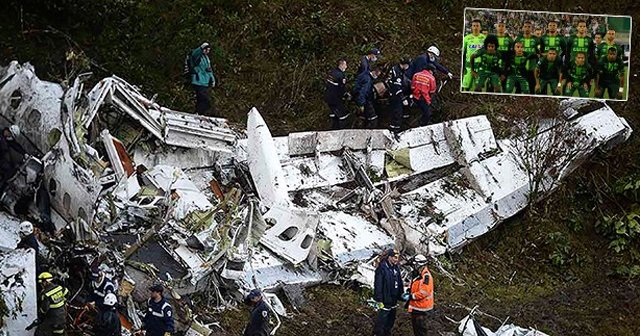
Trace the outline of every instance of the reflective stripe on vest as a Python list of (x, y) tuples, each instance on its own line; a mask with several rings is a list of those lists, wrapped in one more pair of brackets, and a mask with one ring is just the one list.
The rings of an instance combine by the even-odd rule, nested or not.
[(149, 299), (148, 304), (148, 311), (154, 316), (164, 318), (165, 316), (164, 310), (168, 307), (171, 308), (170, 304), (168, 302), (164, 302), (164, 304), (160, 307), (160, 311), (158, 312), (155, 311), (150, 305), (151, 299)]
[(64, 306), (66, 301), (65, 296), (67, 295), (68, 291), (67, 289), (62, 287), (63, 286), (56, 286), (55, 288), (45, 293), (44, 295), (50, 299), (50, 303), (49, 308), (54, 309), (60, 308)]
[[(428, 311), (432, 310), (434, 305), (433, 288), (433, 279), (430, 272), (425, 265), (421, 273), (421, 277), (413, 281), (411, 285), (410, 290), (413, 298), (418, 294), (425, 297), (418, 299), (412, 299), (409, 301), (408, 312), (417, 311)], [(428, 278), (428, 284), (423, 283), (425, 278)]]

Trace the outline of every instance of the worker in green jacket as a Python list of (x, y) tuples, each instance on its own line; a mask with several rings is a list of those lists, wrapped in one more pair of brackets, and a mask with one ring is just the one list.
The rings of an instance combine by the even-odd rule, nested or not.
[(208, 88), (215, 86), (215, 79), (208, 54), (210, 53), (211, 47), (209, 43), (205, 42), (200, 46), (192, 51), (189, 63), (191, 78), (191, 83), (194, 89), (196, 98), (196, 114), (212, 115), (210, 97), (209, 99)]

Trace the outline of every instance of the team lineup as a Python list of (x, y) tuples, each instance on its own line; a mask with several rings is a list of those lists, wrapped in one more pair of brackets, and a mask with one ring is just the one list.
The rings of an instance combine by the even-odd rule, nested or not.
[[(593, 34), (588, 33), (587, 21), (583, 19), (578, 20), (575, 29), (575, 35), (564, 36), (559, 28), (560, 21), (553, 18), (540, 22), (527, 20), (522, 23), (520, 34), (514, 37), (514, 32), (506, 33), (507, 19), (499, 19), (495, 24), (495, 34), (489, 34), (482, 26), (482, 20), (475, 18), (470, 22), (470, 33), (463, 37), (463, 79), (460, 85), (463, 91), (527, 94), (558, 96), (576, 96), (586, 98), (622, 99), (624, 97), (626, 69), (623, 61), (624, 51), (621, 45), (616, 42), (616, 30), (610, 26), (603, 30), (593, 29)], [(545, 32), (537, 26), (546, 24)]]

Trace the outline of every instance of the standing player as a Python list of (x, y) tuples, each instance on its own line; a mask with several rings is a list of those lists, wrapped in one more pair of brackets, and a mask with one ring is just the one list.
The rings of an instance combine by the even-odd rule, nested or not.
[(592, 68), (586, 61), (587, 56), (585, 52), (579, 51), (576, 54), (574, 59), (565, 70), (566, 83), (564, 93), (565, 96), (572, 96), (577, 89), (580, 97), (587, 98), (590, 90), (589, 83), (593, 76)]
[(551, 88), (552, 94), (557, 95), (561, 94), (562, 80), (562, 73), (563, 67), (562, 62), (556, 49), (550, 47), (547, 51), (545, 56), (539, 60), (534, 73), (536, 80), (535, 93), (540, 94), (547, 95), (548, 90), (547, 87)]
[(617, 50), (617, 57), (621, 59), (623, 58), (623, 54), (624, 52), (621, 46), (615, 43), (615, 39), (616, 33), (614, 29), (608, 29), (606, 33), (604, 41), (601, 44), (599, 48), (600, 54), (596, 55), (598, 58), (598, 60), (608, 55), (608, 51), (610, 47), (615, 47)]
[(463, 40), (463, 58), (465, 61), (464, 75), (463, 77), (462, 86), (463, 90), (469, 90), (473, 87), (474, 79), (472, 75), (471, 62), (471, 58), (474, 53), (478, 50), (482, 48), (486, 36), (480, 33), (481, 29), (481, 22), (478, 18), (471, 21), (471, 34), (466, 35)]
[(521, 93), (526, 94), (530, 94), (530, 88), (527, 79), (524, 77), (527, 71), (526, 67), (528, 60), (536, 58), (536, 53), (528, 53), (524, 52), (523, 41), (516, 41), (514, 45), (514, 53), (507, 57), (506, 70), (507, 75), (506, 82), (506, 93), (513, 93), (513, 90), (516, 83), (520, 84)]
[(543, 29), (539, 27), (538, 27), (536, 28), (535, 29), (533, 35), (537, 37), (539, 40), (542, 37), (543, 33)]
[(594, 36), (593, 40), (594, 44), (594, 54), (598, 61), (600, 61), (599, 60), (603, 54), (606, 55), (606, 52), (602, 53), (601, 48), (604, 46), (601, 46), (602, 42), (602, 36), (603, 36), (602, 32), (598, 31), (596, 32), (595, 32), (593, 36)]
[[(501, 53), (504, 58), (503, 62), (506, 62), (511, 53), (513, 49), (513, 39), (507, 34), (505, 32), (506, 25), (504, 21), (497, 22), (497, 34), (496, 34), (498, 41), (498, 46), (497, 50)], [(507, 91), (506, 90), (506, 81), (502, 80), (501, 84), (503, 92)]]
[(512, 50), (513, 48), (513, 39), (509, 35), (505, 33), (506, 29), (506, 25), (504, 21), (497, 22), (497, 32), (496, 36), (498, 40), (498, 46), (497, 50), (504, 54)]
[(502, 55), (496, 50), (498, 43), (497, 39), (495, 35), (488, 35), (484, 41), (484, 47), (472, 55), (470, 60), (471, 66), (471, 72), (474, 78), (477, 78), (475, 89), (476, 92), (480, 92), (487, 83), (490, 82), (493, 88), (494, 92), (503, 92), (499, 81), (504, 80), (504, 65)]
[(548, 22), (547, 33), (542, 36), (540, 40), (539, 47), (539, 51), (543, 58), (551, 47), (552, 48), (555, 49), (558, 59), (562, 59), (565, 53), (566, 49), (566, 42), (564, 37), (559, 34), (558, 29), (558, 20), (552, 20)]
[[(537, 51), (539, 43), (537, 37), (532, 34), (532, 23), (529, 21), (525, 21), (523, 25), (523, 34), (516, 38), (515, 43), (522, 42), (524, 52), (529, 54), (533, 54), (537, 56)], [(535, 78), (533, 70), (537, 61), (536, 57), (532, 57), (527, 60), (525, 67), (526, 71), (524, 75), (528, 83), (529, 87), (533, 88), (535, 85)], [(522, 88), (519, 89), (521, 90), (516, 92), (521, 92)]]
[(595, 95), (598, 98), (603, 98), (605, 91), (607, 91), (609, 99), (622, 99), (622, 96), (624, 84), (624, 65), (622, 59), (618, 57), (617, 53), (618, 51), (616, 47), (612, 45), (607, 52), (607, 56), (601, 58), (598, 64)]
[(578, 53), (581, 52), (585, 54), (586, 60), (589, 64), (594, 65), (596, 61), (595, 62), (594, 47), (594, 42), (587, 34), (586, 20), (579, 20), (577, 26), (577, 32), (574, 36), (570, 37), (567, 43), (567, 50), (569, 57), (565, 59), (565, 64), (570, 65), (572, 61), (574, 61)]

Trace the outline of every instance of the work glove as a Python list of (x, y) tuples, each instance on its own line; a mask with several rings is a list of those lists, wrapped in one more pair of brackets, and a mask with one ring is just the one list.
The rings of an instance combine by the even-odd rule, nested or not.
[(449, 72), (447, 75), (449, 79), (453, 79), (453, 74)]
[(376, 302), (375, 307), (377, 307), (375, 308), (379, 310), (384, 308), (384, 304), (381, 302)]
[(408, 292), (406, 292), (402, 294), (401, 299), (401, 300), (405, 302), (410, 300), (411, 298), (411, 294)]
[(163, 336), (171, 336), (171, 333), (169, 332), (165, 332)]

